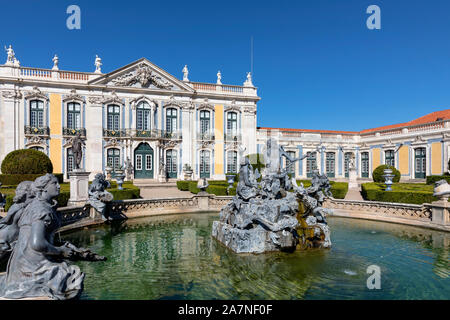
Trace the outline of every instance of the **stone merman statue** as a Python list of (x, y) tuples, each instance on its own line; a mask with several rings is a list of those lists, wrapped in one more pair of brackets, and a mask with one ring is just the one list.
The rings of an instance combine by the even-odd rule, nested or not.
[(0, 276), (0, 298), (15, 299), (42, 297), (60, 300), (76, 298), (82, 293), (84, 276), (78, 266), (70, 265), (64, 260), (79, 260), (98, 261), (107, 259), (99, 256), (87, 249), (79, 248), (67, 242), (61, 245), (56, 244), (53, 236), (61, 225), (61, 218), (56, 209), (57, 204), (54, 199), (59, 195), (60, 189), (58, 181), (54, 175), (48, 174), (37, 178), (31, 186), (35, 196), (25, 208), (17, 222), (19, 230), (18, 238), (10, 257), (5, 275)]
[(72, 140), (72, 151), (75, 162), (75, 169), (80, 169), (83, 153), (83, 146), (85, 146), (85, 144), (83, 140), (81, 139), (81, 135), (82, 134), (78, 133), (77, 134)]
[(240, 168), (239, 175), (239, 180), (236, 191), (237, 195), (239, 195), (242, 200), (247, 201), (251, 198), (255, 197), (257, 194), (257, 185), (253, 183), (255, 181), (252, 175), (253, 171), (248, 157), (243, 157), (243, 163)]
[(113, 195), (109, 192), (105, 190), (105, 189), (110, 187), (110, 183), (106, 180), (104, 174), (98, 173), (89, 187), (88, 193), (89, 197), (88, 204), (89, 204), (102, 215), (102, 220), (110, 220), (109, 216), (106, 211), (106, 203), (113, 200)]

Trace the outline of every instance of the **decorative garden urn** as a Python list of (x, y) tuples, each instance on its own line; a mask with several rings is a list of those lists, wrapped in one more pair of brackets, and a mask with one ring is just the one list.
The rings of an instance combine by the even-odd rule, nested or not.
[(228, 185), (227, 190), (227, 194), (229, 194), (229, 189), (231, 189), (232, 188), (235, 181), (235, 177), (237, 177), (233, 174), (228, 174), (227, 173), (226, 178)]
[(391, 173), (394, 171), (391, 169), (384, 169), (384, 173), (383, 178), (384, 176), (386, 188), (385, 191), (392, 191), (392, 189), (391, 187), (393, 183), (393, 181), (392, 181), (395, 175)]
[(439, 201), (448, 201), (450, 196), (450, 186), (446, 180), (440, 180), (435, 183), (434, 194), (432, 195), (438, 197)]
[(125, 173), (124, 175), (124, 170), (123, 170), (120, 169), (115, 171), (115, 178), (117, 182), (119, 191), (120, 190), (123, 190), (122, 184), (124, 183)]

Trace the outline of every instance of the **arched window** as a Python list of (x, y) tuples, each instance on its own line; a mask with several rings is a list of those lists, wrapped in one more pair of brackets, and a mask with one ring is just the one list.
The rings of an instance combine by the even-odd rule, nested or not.
[(33, 127), (40, 128), (44, 126), (44, 105), (43, 101), (39, 100), (33, 100), (31, 101), (30, 102), (30, 126)]
[[(295, 163), (291, 162), (287, 159), (286, 160), (286, 167), (287, 173), (291, 175), (293, 177), (295, 177)], [(287, 151), (287, 153), (293, 160), (295, 157), (295, 152), (293, 151)]]
[(68, 103), (67, 106), (67, 127), (71, 129), (80, 129), (81, 127), (81, 107), (79, 103)]
[(369, 153), (367, 152), (362, 152), (361, 155), (361, 176), (365, 178), (368, 178), (369, 176)]
[(335, 177), (335, 153), (333, 152), (327, 152), (326, 155), (326, 173), (328, 177)]
[(108, 105), (107, 108), (107, 129), (110, 130), (119, 130), (120, 128), (120, 107), (117, 105)]
[(206, 110), (201, 110), (200, 113), (200, 132), (202, 136), (209, 133), (210, 131), (210, 112)]
[(235, 112), (228, 112), (227, 115), (227, 134), (232, 140), (234, 136), (237, 136), (237, 113)]
[(237, 152), (235, 151), (228, 151), (227, 156), (227, 173), (237, 173)]
[(211, 161), (210, 155), (210, 151), (206, 150), (201, 150), (200, 153), (200, 178), (209, 178), (210, 176), (210, 159)]
[(28, 148), (31, 149), (39, 151), (44, 153), (44, 148), (42, 147), (37, 146), (33, 146), (33, 147)]
[(169, 108), (167, 109), (166, 110), (166, 131), (170, 133), (172, 133), (176, 131), (177, 129), (177, 109), (173, 108)]
[(307, 177), (312, 177), (313, 169), (314, 171), (317, 167), (317, 153), (315, 152), (307, 152), (307, 158), (306, 169)]
[(166, 151), (166, 171), (169, 178), (176, 178), (177, 176), (177, 151), (172, 149)]
[(115, 148), (112, 148), (107, 150), (107, 165), (113, 169), (112, 171), (114, 172), (119, 169), (120, 169), (120, 150)]
[(151, 128), (151, 108), (150, 106), (147, 102), (143, 101), (138, 104), (136, 111), (137, 115), (136, 122), (137, 130), (150, 130)]

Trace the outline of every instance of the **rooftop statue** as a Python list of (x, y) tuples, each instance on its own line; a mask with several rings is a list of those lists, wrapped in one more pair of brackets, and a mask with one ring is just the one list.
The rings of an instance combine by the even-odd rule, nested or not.
[(105, 189), (110, 187), (110, 183), (106, 179), (104, 174), (98, 173), (89, 187), (88, 193), (89, 197), (88, 204), (89, 204), (102, 215), (102, 220), (111, 220), (111, 219), (106, 209), (106, 203), (113, 200), (113, 195), (109, 192), (105, 190)]
[[(329, 247), (331, 244), (328, 227), (324, 216), (330, 211), (321, 207), (325, 197), (330, 197), (328, 177), (317, 174), (313, 177), (312, 186), (306, 189), (302, 186), (298, 187), (295, 179), (289, 179), (286, 169), (280, 167), (280, 158), (285, 157), (290, 161), (296, 161), (300, 159), (293, 159), (273, 140), (268, 140), (265, 152), (265, 160), (266, 166), (261, 177), (258, 172), (254, 172), (248, 158), (241, 155), (241, 159), (236, 196), (221, 210), (219, 221), (213, 221), (212, 236), (237, 253), (260, 253), (270, 251), (293, 251), (298, 246), (303, 247)], [(303, 203), (306, 212), (299, 212), (299, 202)]]
[[(58, 246), (54, 240), (54, 235), (61, 224), (61, 220), (56, 208), (57, 203), (54, 199), (59, 195), (60, 187), (55, 176), (51, 174), (47, 174), (36, 179), (31, 186), (34, 195), (25, 198), (24, 191), (18, 190), (19, 197), (16, 202), (17, 205), (24, 204), (21, 209), (16, 209), (13, 220), (18, 231), (17, 241), (13, 247), (5, 275), (0, 276), (0, 297), (10, 299), (46, 297), (59, 300), (75, 298), (82, 294), (84, 275), (77, 266), (69, 265), (65, 260), (77, 260), (102, 261), (107, 258), (98, 255), (87, 249), (79, 248), (68, 242)], [(27, 189), (26, 183), (20, 187)]]

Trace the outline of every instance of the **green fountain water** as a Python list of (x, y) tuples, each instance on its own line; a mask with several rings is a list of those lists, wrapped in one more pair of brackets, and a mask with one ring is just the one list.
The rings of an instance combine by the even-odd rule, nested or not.
[[(289, 253), (273, 253), (257, 255), (236, 255), (210, 237), (212, 221), (217, 219), (217, 214), (185, 214), (128, 220), (123, 225), (107, 226), (73, 232), (61, 236), (77, 245), (90, 248), (97, 253), (108, 257), (108, 261), (93, 263), (81, 262), (77, 263), (86, 274), (84, 292), (81, 299), (450, 299), (450, 281), (449, 258), (450, 234), (412, 227), (385, 223), (329, 217), (333, 247), (329, 249), (314, 249)], [(366, 272), (369, 265), (378, 265), (381, 269), (381, 289), (368, 290), (366, 283), (369, 276)]]

